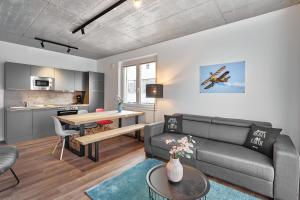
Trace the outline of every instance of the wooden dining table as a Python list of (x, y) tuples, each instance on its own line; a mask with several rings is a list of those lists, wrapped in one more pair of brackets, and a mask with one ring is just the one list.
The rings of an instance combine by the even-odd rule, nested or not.
[[(118, 128), (122, 127), (122, 119), (125, 118), (129, 118), (134, 117), (135, 119), (135, 123), (138, 124), (139, 122), (139, 116), (143, 116), (145, 112), (136, 111), (132, 111), (124, 110), (120, 112), (113, 110), (114, 111), (95, 112), (83, 114), (68, 115), (62, 116), (57, 116), (58, 119), (66, 124), (66, 129), (68, 129), (68, 125), (72, 125), (79, 126), (80, 137), (85, 135), (85, 124), (94, 123), (103, 120), (118, 120)], [(84, 145), (80, 145), (80, 147), (79, 151), (75, 149), (70, 146), (70, 140), (68, 135), (66, 138), (65, 144), (65, 148), (69, 150), (75, 154), (79, 156), (85, 156), (85, 147)], [(136, 137), (140, 139), (140, 132), (138, 131), (135, 133)]]

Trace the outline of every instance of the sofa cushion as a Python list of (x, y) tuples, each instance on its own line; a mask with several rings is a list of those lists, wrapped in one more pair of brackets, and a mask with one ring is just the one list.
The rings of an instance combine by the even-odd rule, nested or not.
[(183, 133), (188, 134), (194, 136), (205, 138), (208, 138), (209, 128), (210, 127), (212, 118), (210, 117), (201, 116), (191, 115), (185, 115), (187, 114), (183, 115), (183, 124), (182, 122), (183, 128)]
[(245, 140), (244, 146), (250, 149), (264, 154), (270, 157), (271, 159), (273, 156), (273, 144), (275, 143), (276, 139), (279, 135), (282, 130), (282, 129), (269, 128), (252, 125), (247, 137), (246, 142)]
[(272, 160), (268, 157), (260, 153), (253, 151), (242, 146), (221, 142), (211, 140), (207, 140), (206, 142), (201, 145), (197, 145), (197, 160), (203, 161), (212, 164), (242, 173), (269, 181), (274, 181), (274, 169), (272, 164)]
[(182, 133), (182, 115), (175, 115), (169, 116), (171, 115), (166, 115), (164, 116), (165, 122), (164, 131), (170, 133)]
[[(182, 138), (183, 137), (187, 135), (182, 134), (168, 133), (164, 133), (159, 135), (158, 135), (151, 138), (151, 144), (152, 146), (157, 147), (164, 150), (168, 151), (171, 149), (172, 145), (171, 144), (167, 144), (164, 142), (168, 139), (173, 139), (177, 140)], [(196, 149), (204, 143), (207, 139), (196, 137), (192, 137), (193, 140), (195, 140), (194, 148), (192, 148), (194, 152), (193, 155), (194, 158), (196, 158)]]
[(260, 126), (267, 127), (272, 127), (272, 124), (267, 122), (261, 122), (245, 120), (237, 119), (221, 118), (217, 117), (213, 119), (212, 120), (212, 124), (209, 130), (209, 134), (208, 138), (213, 140), (222, 141), (235, 144), (242, 145), (243, 145), (245, 141), (250, 130), (250, 126), (253, 124)]

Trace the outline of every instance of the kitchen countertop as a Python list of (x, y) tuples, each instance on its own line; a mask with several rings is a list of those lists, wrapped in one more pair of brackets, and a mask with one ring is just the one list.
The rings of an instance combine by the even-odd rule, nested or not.
[(23, 106), (19, 106), (11, 107), (6, 108), (7, 111), (17, 111), (34, 110), (39, 110), (56, 109), (64, 109), (68, 107), (85, 107), (90, 105), (88, 104), (72, 104), (70, 105), (35, 105), (27, 107)]

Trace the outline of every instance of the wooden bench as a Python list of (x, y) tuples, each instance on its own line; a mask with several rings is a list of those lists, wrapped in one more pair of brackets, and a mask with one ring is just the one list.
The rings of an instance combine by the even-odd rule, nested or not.
[[(145, 126), (145, 124), (135, 124), (133, 125), (127, 126), (119, 128), (106, 131), (100, 132), (90, 135), (82, 136), (75, 139), (77, 141), (82, 145), (88, 145), (88, 157), (92, 160), (96, 162), (100, 161), (99, 160), (99, 142), (101, 141), (115, 137), (137, 131), (139, 134), (138, 139), (140, 136), (140, 130), (142, 130)], [(94, 157), (92, 154), (92, 148), (93, 142), (95, 144), (95, 148)]]

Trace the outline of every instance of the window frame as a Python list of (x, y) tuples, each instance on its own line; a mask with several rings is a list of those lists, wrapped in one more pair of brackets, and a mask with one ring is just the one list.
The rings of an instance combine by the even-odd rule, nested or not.
[(156, 100), (155, 98), (154, 103), (150, 104), (142, 104), (141, 101), (141, 65), (149, 63), (155, 62), (155, 83), (157, 83), (157, 63), (156, 56), (152, 56), (150, 57), (144, 58), (142, 59), (132, 60), (124, 62), (121, 65), (121, 88), (120, 86), (121, 91), (120, 93), (122, 98), (124, 99), (125, 91), (125, 68), (127, 67), (136, 66), (136, 103), (125, 103), (124, 101), (124, 105), (127, 107), (137, 108), (141, 108), (153, 110), (155, 108)]

